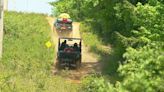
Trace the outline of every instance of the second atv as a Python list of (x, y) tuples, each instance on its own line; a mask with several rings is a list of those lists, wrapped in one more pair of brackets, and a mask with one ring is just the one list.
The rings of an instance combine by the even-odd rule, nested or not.
[(73, 22), (69, 15), (70, 14), (62, 13), (62, 15), (61, 13), (55, 21), (54, 26), (56, 27), (56, 31), (61, 32), (67, 32), (67, 31), (71, 32), (73, 28), (72, 22), (73, 24)]

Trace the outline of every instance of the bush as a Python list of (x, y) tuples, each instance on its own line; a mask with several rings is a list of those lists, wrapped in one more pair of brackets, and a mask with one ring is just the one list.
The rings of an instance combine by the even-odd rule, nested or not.
[(124, 56), (126, 59), (126, 61), (124, 65), (120, 66), (119, 70), (124, 77), (125, 77), (123, 83), (122, 83), (124, 87), (128, 90), (132, 91), (133, 92), (158, 92), (156, 91), (160, 92), (164, 91), (163, 85), (164, 79), (164, 61), (163, 63), (164, 59), (163, 55), (164, 49), (164, 43), (160, 43), (162, 42), (158, 43), (152, 43), (148, 45), (143, 47), (143, 48), (134, 49), (132, 48), (128, 48), (126, 54), (125, 52)]
[(89, 75), (91, 76), (87, 76), (87, 77), (83, 79), (81, 86), (82, 84), (81, 91), (79, 92), (114, 92), (116, 90), (113, 86), (113, 85), (107, 82), (103, 77), (95, 75)]

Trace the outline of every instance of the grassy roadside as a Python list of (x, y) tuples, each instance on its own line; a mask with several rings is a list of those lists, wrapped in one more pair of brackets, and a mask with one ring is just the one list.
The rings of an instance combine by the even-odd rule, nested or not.
[(30, 14), (11, 12), (6, 12), (5, 15), (5, 27), (4, 42), (3, 46), (4, 50), (3, 58), (0, 62), (0, 92), (53, 92), (51, 91), (60, 92), (76, 92), (77, 90), (77, 85), (71, 84), (66, 82), (65, 79), (61, 78), (62, 77), (52, 75), (51, 70), (52, 70), (52, 66), (55, 53), (54, 52), (54, 48), (47, 49), (45, 46), (45, 42), (46, 42), (51, 39), (50, 38), (50, 30), (51, 30), (47, 22), (46, 17), (45, 15), (34, 14)]
[(117, 69), (119, 65), (119, 63), (117, 59), (118, 58), (117, 56), (117, 52), (114, 47), (113, 48), (110, 44), (104, 43), (105, 42), (101, 39), (100, 38), (97, 34), (93, 33), (91, 26), (87, 25), (84, 21), (83, 23), (81, 23), (80, 27), (80, 31), (82, 35), (83, 40), (86, 46), (89, 47), (90, 51), (98, 55), (99, 57), (99, 62), (102, 62), (102, 75), (106, 77), (111, 83), (115, 83), (116, 81), (120, 80), (120, 78), (117, 72)]

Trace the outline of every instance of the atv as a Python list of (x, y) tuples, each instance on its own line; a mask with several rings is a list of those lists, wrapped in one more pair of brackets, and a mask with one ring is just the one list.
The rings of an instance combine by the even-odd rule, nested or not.
[(71, 19), (63, 18), (57, 18), (55, 24), (53, 25), (57, 28), (55, 29), (60, 32), (65, 31), (72, 31), (73, 26), (72, 25), (72, 20)]
[(58, 41), (58, 45), (57, 60), (57, 64), (58, 68), (66, 68), (64, 67), (73, 68), (71, 67), (78, 69), (80, 68), (81, 64), (81, 54), (82, 56), (81, 52), (81, 48), (82, 44), (81, 46), (82, 39), (78, 38), (59, 38)]

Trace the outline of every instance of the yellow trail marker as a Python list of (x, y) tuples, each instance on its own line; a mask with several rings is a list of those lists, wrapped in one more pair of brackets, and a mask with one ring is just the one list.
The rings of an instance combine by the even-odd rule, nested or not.
[(48, 48), (52, 47), (52, 43), (49, 41), (47, 42), (45, 43), (47, 44), (45, 44), (47, 48)]

